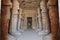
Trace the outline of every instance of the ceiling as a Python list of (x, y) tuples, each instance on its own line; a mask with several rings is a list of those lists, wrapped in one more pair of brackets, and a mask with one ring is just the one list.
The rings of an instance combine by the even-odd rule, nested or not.
[(34, 8), (39, 7), (40, 3), (40, 0), (20, 0), (19, 3), (20, 3), (20, 7), (23, 8)]

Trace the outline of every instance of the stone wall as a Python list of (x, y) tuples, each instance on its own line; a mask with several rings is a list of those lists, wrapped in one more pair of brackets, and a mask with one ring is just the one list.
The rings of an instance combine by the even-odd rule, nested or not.
[[(23, 29), (25, 29), (27, 28), (27, 17), (32, 17), (32, 27), (33, 29), (37, 29), (37, 27), (35, 23), (34, 24), (36, 17), (37, 12), (38, 13), (37, 9), (33, 9), (35, 8), (31, 9), (26, 9), (28, 10), (24, 9), (23, 8), (23, 13), (22, 13), (24, 16), (24, 25)], [(24, 28), (24, 27), (25, 27), (26, 28)]]
[(60, 21), (60, 0), (58, 0), (58, 4), (59, 10), (59, 23)]
[(0, 1), (0, 14), (1, 12), (1, 0)]
[(59, 10), (59, 28), (58, 35), (58, 39), (60, 40), (60, 0), (58, 0), (58, 4)]

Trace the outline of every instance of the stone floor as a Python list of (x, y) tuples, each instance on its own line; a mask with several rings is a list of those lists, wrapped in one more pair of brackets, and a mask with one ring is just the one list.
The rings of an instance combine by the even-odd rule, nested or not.
[(17, 37), (14, 37), (10, 35), (8, 36), (8, 40), (52, 40), (52, 36), (53, 35), (49, 34), (45, 36), (42, 36), (38, 34), (39, 33), (34, 30), (30, 29), (27, 29), (29, 30), (25, 30), (22, 34), (21, 32), (21, 36)]

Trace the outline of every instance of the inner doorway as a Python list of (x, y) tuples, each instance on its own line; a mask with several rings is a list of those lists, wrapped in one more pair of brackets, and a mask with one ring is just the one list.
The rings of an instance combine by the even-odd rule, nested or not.
[(27, 17), (27, 27), (28, 29), (32, 29), (32, 17)]

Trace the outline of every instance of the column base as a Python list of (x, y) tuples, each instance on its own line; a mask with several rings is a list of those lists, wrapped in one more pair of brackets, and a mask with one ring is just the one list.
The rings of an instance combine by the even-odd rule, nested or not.
[(11, 32), (11, 35), (17, 38), (21, 36), (22, 33), (18, 31), (14, 32)]
[(18, 30), (20, 33), (23, 32), (25, 31), (21, 29)]
[(34, 30), (37, 32), (41, 32), (43, 30), (39, 29)]
[(8, 40), (15, 40), (17, 39), (13, 36), (9, 34), (8, 35)]
[(43, 31), (39, 31), (38, 34), (38, 35), (43, 36), (47, 35), (48, 33), (49, 35), (49, 32), (44, 30)]

